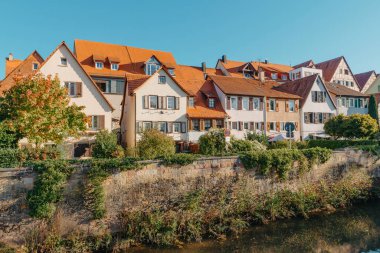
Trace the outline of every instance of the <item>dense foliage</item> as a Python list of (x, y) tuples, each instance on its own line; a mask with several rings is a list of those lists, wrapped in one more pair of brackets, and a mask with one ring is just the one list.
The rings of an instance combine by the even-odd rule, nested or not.
[(164, 165), (170, 166), (171, 165), (177, 165), (184, 166), (190, 164), (191, 164), (199, 157), (198, 155), (182, 153), (176, 153), (178, 154), (174, 154), (167, 156), (166, 156), (161, 159), (161, 163)]
[(60, 83), (58, 79), (45, 78), (40, 75), (23, 78), (17, 81), (17, 84), (4, 93), (4, 98), (0, 100), (0, 114), (2, 119), (2, 123), (9, 130), (20, 134), (21, 137), (25, 137), (32, 143), (38, 147), (43, 143), (50, 141), (58, 143), (70, 136), (77, 136), (79, 132), (85, 130), (85, 115), (82, 111), (83, 108), (76, 105), (69, 105), (69, 99), (67, 91)]
[(30, 210), (30, 216), (38, 218), (47, 218), (51, 217), (55, 210), (55, 204), (61, 199), (62, 195), (62, 188), (72, 171), (72, 167), (68, 166), (67, 162), (61, 160), (52, 161), (38, 162), (34, 163), (33, 168), (38, 174), (38, 176), (33, 188), (28, 194), (27, 200)]
[(117, 143), (117, 136), (115, 133), (104, 130), (96, 134), (96, 139), (94, 144), (92, 147), (92, 156), (95, 158), (120, 158), (124, 156), (124, 151), (122, 147)]
[(173, 139), (165, 134), (155, 129), (145, 130), (141, 135), (141, 139), (137, 142), (137, 148), (139, 156), (143, 159), (154, 159), (158, 157), (166, 156), (171, 155), (175, 153), (175, 143)]
[(224, 130), (222, 129), (211, 129), (205, 134), (200, 137), (198, 142), (199, 144), (199, 150), (201, 154), (208, 155), (222, 155), (226, 153), (226, 149), (227, 145), (225, 138)]
[(353, 114), (348, 116), (339, 115), (330, 119), (325, 123), (324, 128), (325, 132), (330, 135), (334, 137), (335, 139), (343, 137), (351, 139), (356, 138), (369, 138), (374, 136), (378, 131), (378, 122), (367, 114)]
[(324, 140), (320, 139), (322, 140), (311, 140), (307, 141), (307, 145), (309, 148), (318, 147), (327, 148), (332, 150), (337, 149), (349, 147), (354, 147), (366, 145), (378, 145), (380, 141), (376, 140), (333, 140), (335, 141), (329, 140)]
[(253, 152), (241, 155), (240, 154), (240, 158), (243, 164), (246, 169), (257, 169), (260, 174), (277, 176), (281, 179), (286, 179), (290, 171), (294, 170), (294, 163), (298, 161), (298, 172), (301, 173), (310, 169), (312, 165), (326, 162), (330, 158), (331, 154), (331, 150), (322, 148), (313, 148), (311, 149), (273, 149), (265, 151), (259, 152)]
[(231, 139), (231, 140), (228, 146), (228, 151), (233, 154), (237, 154), (239, 153), (246, 152), (261, 151), (266, 149), (266, 146), (259, 142), (255, 140), (241, 139)]
[(371, 95), (369, 101), (368, 110), (368, 114), (374, 119), (378, 122), (379, 122), (378, 109), (377, 103), (375, 98), (374, 95)]
[(20, 150), (18, 149), (12, 149), (8, 148), (10, 149), (0, 149), (0, 168), (12, 168), (20, 166), (22, 163), (22, 155)]
[(268, 137), (266, 134), (262, 133), (263, 134), (258, 134), (254, 132), (248, 132), (247, 134), (246, 132), (245, 139), (253, 141), (258, 141), (260, 143), (264, 145), (268, 145), (269, 144)]

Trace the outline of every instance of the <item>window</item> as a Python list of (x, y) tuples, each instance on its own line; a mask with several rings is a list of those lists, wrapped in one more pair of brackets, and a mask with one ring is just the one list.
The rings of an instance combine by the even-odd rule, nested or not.
[(286, 74), (282, 74), (281, 77), (282, 80), (288, 80), (288, 76)]
[(95, 62), (95, 65), (96, 69), (103, 69), (103, 62), (97, 62), (99, 61)]
[(115, 63), (111, 63), (111, 70), (118, 70), (119, 68), (119, 64)]
[(124, 80), (110, 79), (112, 80), (96, 80), (96, 83), (99, 88), (105, 93), (118, 94), (122, 94), (124, 93), (124, 89), (125, 83), (124, 85)]
[(346, 103), (346, 99), (347, 98), (343, 97), (339, 100), (341, 100), (341, 106), (346, 107), (347, 107)]
[(199, 119), (193, 119), (192, 122), (193, 130), (196, 131), (200, 131), (200, 124)]
[(67, 59), (63, 57), (61, 57), (60, 62), (61, 62), (61, 66), (67, 66)]
[(346, 86), (350, 86), (350, 82), (348, 81), (346, 81)]
[(285, 127), (286, 123), (287, 122), (280, 122), (280, 131), (286, 131)]
[(318, 123), (322, 124), (323, 122), (323, 113), (318, 113)]
[(312, 91), (312, 102), (321, 103), (325, 102), (326, 100), (327, 93), (323, 91)]
[(98, 130), (102, 128), (104, 128), (104, 116), (94, 115), (92, 116), (88, 116), (88, 128), (91, 130)]
[(243, 126), (244, 130), (249, 130), (249, 122), (244, 122)]
[(224, 127), (223, 124), (223, 120), (219, 119), (217, 120), (216, 121), (216, 128), (223, 128)]
[(270, 99), (269, 102), (269, 111), (275, 111), (276, 107), (276, 100), (274, 99)]
[(237, 97), (232, 97), (230, 98), (231, 102), (231, 109), (236, 110), (238, 109), (238, 101)]
[(149, 108), (152, 109), (157, 109), (158, 107), (158, 97), (156, 96), (149, 96)]
[(354, 84), (351, 80), (351, 87), (354, 87)]
[(209, 104), (209, 108), (214, 108), (215, 106), (215, 99), (213, 98), (209, 98), (208, 103)]
[(353, 98), (349, 98), (349, 107), (354, 107), (354, 99)]
[(349, 70), (347, 69), (344, 70), (345, 75), (349, 75)]
[(33, 63), (32, 65), (32, 69), (35, 70), (39, 69), (38, 68), (38, 63)]
[(174, 110), (175, 108), (175, 97), (171, 96), (168, 96), (167, 99), (167, 109), (169, 109)]
[(159, 76), (158, 81), (159, 84), (165, 84), (166, 82), (166, 76)]
[(243, 97), (242, 100), (242, 109), (245, 110), (249, 110), (249, 98), (247, 97)]
[(68, 94), (70, 97), (74, 97), (77, 96), (77, 87), (76, 83), (72, 82), (67, 82), (69, 83), (65, 83), (65, 85), (68, 90)]
[(173, 76), (175, 76), (175, 74), (174, 69), (168, 69), (169, 74)]
[(144, 132), (146, 130), (148, 130), (152, 128), (152, 122), (143, 122), (143, 128)]
[(158, 129), (159, 131), (164, 133), (168, 131), (167, 130), (166, 126), (167, 126), (166, 122), (159, 122), (158, 125)]
[(232, 122), (232, 128), (233, 130), (237, 130), (238, 128), (238, 122)]
[(247, 78), (251, 78), (251, 74), (247, 72), (243, 72), (244, 77)]
[(272, 73), (271, 76), (271, 78), (275, 80), (276, 79), (278, 78), (278, 74), (276, 73)]
[(293, 100), (289, 100), (288, 103), (289, 108), (289, 112), (295, 112), (295, 101)]
[(205, 126), (205, 130), (208, 131), (211, 127), (211, 120), (209, 119), (205, 119), (204, 122)]
[(194, 107), (194, 97), (189, 97), (188, 100), (188, 106), (190, 107)]
[(147, 75), (153, 75), (161, 66), (159, 62), (153, 57), (151, 58), (150, 58), (148, 62), (147, 62), (145, 67), (145, 71)]
[(270, 122), (269, 125), (269, 130), (271, 131), (275, 131), (275, 122)]
[(255, 110), (259, 110), (260, 108), (260, 99), (258, 98), (254, 98), (253, 101), (253, 109)]
[(173, 133), (180, 133), (181, 131), (181, 123), (177, 122), (174, 122), (173, 125)]

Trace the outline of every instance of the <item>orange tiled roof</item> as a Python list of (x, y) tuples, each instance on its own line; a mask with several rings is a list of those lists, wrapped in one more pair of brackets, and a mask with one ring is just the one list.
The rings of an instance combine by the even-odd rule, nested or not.
[[(82, 40), (75, 40), (74, 43), (75, 53), (79, 61), (87, 72), (91, 75), (119, 77), (124, 77), (126, 73), (139, 74), (145, 74), (143, 67), (145, 62), (148, 61), (153, 56), (160, 62), (168, 68), (173, 68), (176, 66), (176, 62), (172, 54), (173, 53), (155, 50), (145, 49), (122, 45), (112, 44)], [(96, 69), (94, 65), (94, 56), (106, 59), (103, 69)], [(119, 69), (114, 71), (110, 69), (110, 61), (115, 60), (116, 59), (119, 63)]]
[(294, 69), (290, 66), (281, 64), (270, 63), (266, 63), (254, 61), (250, 63), (253, 65), (252, 66), (257, 70), (260, 68), (264, 69), (262, 70), (267, 70), (272, 72), (289, 73), (289, 72)]
[(135, 89), (139, 87), (147, 81), (150, 77), (151, 76), (138, 74), (133, 74), (127, 73), (125, 76), (127, 84), (128, 84), (128, 94), (132, 94)]
[(6, 76), (11, 72), (23, 62), (22, 60), (17, 59), (9, 60), (7, 57), (6, 61), (5, 66), (6, 64), (5, 69), (6, 67), (5, 72), (5, 76)]

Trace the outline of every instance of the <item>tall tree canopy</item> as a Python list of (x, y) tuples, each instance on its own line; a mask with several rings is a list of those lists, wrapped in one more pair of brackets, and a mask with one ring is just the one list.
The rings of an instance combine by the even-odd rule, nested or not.
[(51, 141), (58, 143), (70, 136), (78, 136), (80, 132), (86, 130), (85, 115), (82, 111), (84, 107), (74, 105), (69, 105), (69, 97), (66, 89), (60, 85), (58, 78), (44, 77), (41, 75), (36, 75), (32, 77), (26, 77), (18, 80), (16, 85), (4, 93), (4, 97), (0, 101), (0, 116), (2, 123), (12, 131), (19, 133), (22, 137), (26, 137), (30, 142), (36, 144), (37, 147), (44, 142)]
[(372, 95), (371, 94), (369, 101), (368, 110), (368, 114), (378, 122), (379, 122), (378, 109), (378, 108), (375, 97)]

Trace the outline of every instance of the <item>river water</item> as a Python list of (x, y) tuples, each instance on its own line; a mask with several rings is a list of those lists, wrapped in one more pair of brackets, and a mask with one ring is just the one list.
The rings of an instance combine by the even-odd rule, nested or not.
[(136, 248), (131, 251), (137, 253), (143, 252), (152, 253), (209, 253), (245, 252), (289, 252), (293, 253), (304, 252), (329, 252), (350, 253), (355, 252), (380, 253), (380, 201), (372, 202), (334, 213), (334, 214), (314, 216), (308, 219), (293, 219), (274, 222), (266, 225), (256, 226), (251, 228), (238, 237), (231, 237), (224, 241), (207, 241), (185, 245), (183, 249), (155, 249), (151, 248), (137, 249)]

